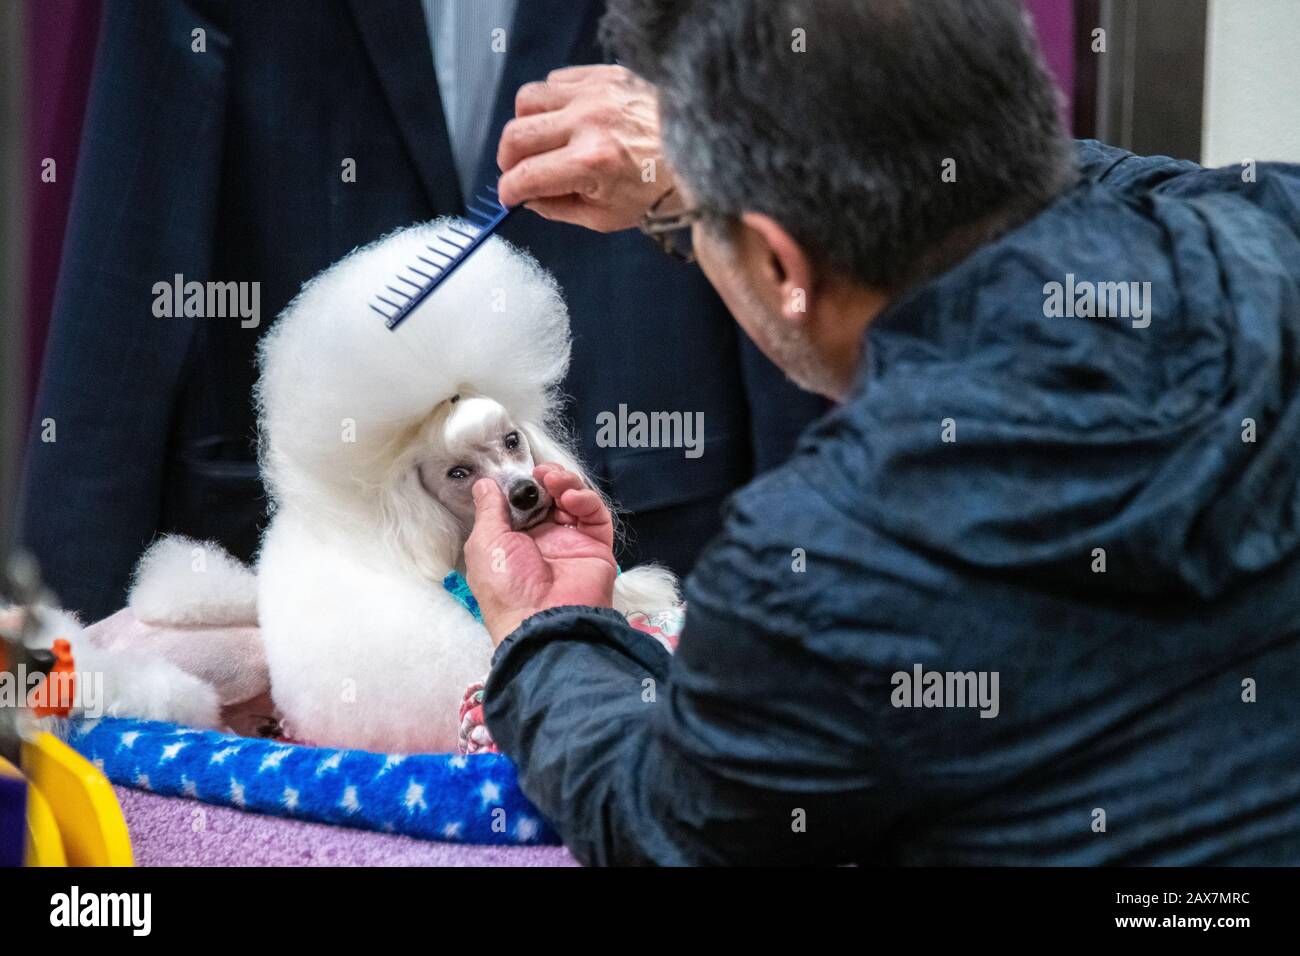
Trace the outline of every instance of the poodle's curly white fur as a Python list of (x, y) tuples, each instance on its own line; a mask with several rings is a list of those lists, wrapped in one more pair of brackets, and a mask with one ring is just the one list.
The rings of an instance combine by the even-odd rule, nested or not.
[[(405, 752), (455, 749), (461, 694), (489, 668), (492, 647), (486, 632), (442, 586), (443, 577), (460, 566), (467, 528), (420, 480), (420, 447), (453, 395), (486, 396), (525, 436), (535, 462), (557, 461), (582, 474), (556, 421), (560, 384), (569, 364), (570, 340), (567, 312), (556, 282), (532, 258), (496, 237), (486, 242), (395, 331), (388, 330), (368, 303), (457, 221), (445, 219), (400, 230), (351, 254), (306, 284), (261, 343), (257, 390), (262, 470), (273, 506), (257, 563), (255, 603), (275, 702), (290, 736), (323, 745)], [(237, 623), (251, 612), (250, 580), (216, 553), (207, 565), (218, 570), (200, 593), (167, 577), (167, 565), (193, 560), (194, 541), (151, 549), (138, 575), (131, 603), (156, 619)], [(615, 607), (652, 613), (677, 603), (677, 580), (664, 569), (645, 567), (618, 576)], [(229, 585), (228, 600), (212, 589), (217, 576)]]

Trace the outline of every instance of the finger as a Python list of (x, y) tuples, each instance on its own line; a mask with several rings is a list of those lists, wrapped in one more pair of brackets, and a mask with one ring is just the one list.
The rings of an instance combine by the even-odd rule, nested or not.
[(608, 523), (610, 519), (608, 511), (600, 495), (593, 490), (584, 488), (579, 490), (566, 490), (559, 498), (563, 510), (583, 524), (601, 524)]
[(574, 118), (564, 109), (512, 119), (505, 125), (498, 145), (497, 158), (498, 167), (505, 172), (524, 158), (565, 146), (571, 140)]
[(578, 151), (572, 145), (525, 158), (503, 173), (498, 184), (498, 194), (503, 205), (514, 206), (534, 200), (576, 194), (583, 197), (594, 196), (598, 188), (599, 157)]
[(525, 203), (525, 208), (548, 220), (576, 225), (600, 233), (608, 233), (636, 226), (637, 220), (625, 221), (625, 217), (615, 218), (607, 209), (593, 205), (592, 201), (576, 196), (568, 196), (532, 200)]
[(542, 482), (553, 499), (558, 500), (565, 491), (581, 489), (585, 486), (581, 478), (572, 472), (561, 467), (557, 467), (549, 470), (538, 479)]
[(509, 507), (503, 494), (495, 482), (490, 479), (480, 479), (473, 485), (472, 492), (475, 508), (475, 519), (471, 537), (478, 541), (491, 542), (502, 536), (511, 532)]
[(533, 476), (536, 481), (544, 486), (546, 475), (555, 471), (564, 471), (563, 466), (550, 462), (545, 462), (534, 467), (533, 472)]
[(548, 73), (546, 79), (547, 83), (568, 83), (583, 82), (604, 77), (612, 73), (617, 73), (624, 68), (609, 64), (589, 64), (557, 68)]
[(575, 520), (573, 526), (587, 536), (607, 546), (612, 547), (614, 538), (612, 517), (602, 497), (594, 490), (585, 488), (580, 490), (568, 490), (561, 496), (560, 505), (564, 513), (572, 516)]
[(515, 111), (517, 118), (560, 109), (569, 103), (579, 92), (578, 85), (571, 83), (552, 84), (544, 81), (536, 81), (522, 85), (517, 92), (515, 99)]

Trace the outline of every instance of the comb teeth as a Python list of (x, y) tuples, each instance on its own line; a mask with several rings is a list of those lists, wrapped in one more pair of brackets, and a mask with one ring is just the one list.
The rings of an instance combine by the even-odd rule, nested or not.
[(394, 329), (482, 244), (513, 211), (500, 203), (494, 187), (489, 186), (466, 206), (468, 225), (452, 224), (449, 235), (440, 235), (425, 247), (425, 252), (417, 255), (417, 260), (400, 273), (377, 294), (369, 307), (382, 317), (390, 330)]

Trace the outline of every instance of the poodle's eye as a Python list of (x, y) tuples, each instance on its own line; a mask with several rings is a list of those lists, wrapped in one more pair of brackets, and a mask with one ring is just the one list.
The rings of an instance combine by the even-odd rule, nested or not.
[(462, 466), (456, 466), (447, 471), (447, 477), (453, 480), (458, 481), (463, 480), (469, 476), (469, 468)]
[(510, 450), (514, 450), (520, 446), (520, 439), (517, 432), (511, 432), (506, 435), (503, 440), (506, 449)]

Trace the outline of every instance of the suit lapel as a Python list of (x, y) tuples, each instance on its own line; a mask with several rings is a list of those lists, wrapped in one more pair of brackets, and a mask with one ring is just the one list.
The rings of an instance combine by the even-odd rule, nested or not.
[(496, 95), (492, 120), (478, 165), (476, 182), (482, 185), (495, 183), (500, 174), (496, 161), (497, 146), (502, 128), (514, 115), (515, 94), (520, 86), (531, 81), (544, 79), (549, 71), (570, 64), (570, 58), (577, 45), (589, 31), (594, 32), (596, 18), (603, 6), (598, 0), (517, 0), (513, 23), (507, 39), (507, 58)]
[[(405, 144), (436, 214), (459, 212), (463, 207), (437, 82), (421, 0), (349, 0), (351, 11)], [(521, 0), (521, 8), (530, 0)]]

